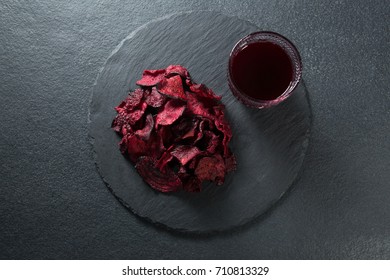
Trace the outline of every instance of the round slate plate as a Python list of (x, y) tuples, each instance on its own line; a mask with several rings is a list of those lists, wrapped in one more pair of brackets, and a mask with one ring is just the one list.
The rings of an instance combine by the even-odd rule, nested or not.
[[(245, 224), (266, 211), (286, 192), (296, 178), (303, 161), (308, 141), (311, 112), (303, 82), (291, 98), (274, 108), (263, 110), (249, 109), (236, 100), (229, 91), (227, 80), (227, 64), (230, 50), (241, 37), (260, 29), (246, 21), (211, 12), (192, 12), (167, 17), (148, 23), (131, 34), (115, 49), (99, 75), (95, 85), (90, 108), (90, 134), (95, 154), (98, 170), (105, 183), (120, 202), (136, 214), (154, 223), (179, 231), (203, 233), (227, 230)], [(167, 194), (159, 193), (145, 184), (132, 165), (120, 152), (118, 146), (120, 138), (110, 127), (115, 114), (114, 107), (120, 103), (128, 93), (129, 88), (134, 89), (136, 80), (140, 78), (144, 69), (164, 68), (170, 64), (180, 64), (187, 67), (195, 82), (204, 83), (222, 97), (233, 132), (233, 137), (230, 146), (237, 159), (238, 165), (237, 170), (226, 177), (225, 184), (219, 187), (207, 183), (201, 193), (187, 193), (183, 192)]]

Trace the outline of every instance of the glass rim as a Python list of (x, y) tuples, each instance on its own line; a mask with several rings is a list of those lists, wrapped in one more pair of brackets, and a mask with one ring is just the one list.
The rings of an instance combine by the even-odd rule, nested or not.
[[(248, 106), (258, 108), (267, 108), (278, 104), (291, 95), (300, 82), (302, 75), (302, 63), (300, 55), (296, 47), (289, 39), (278, 33), (271, 31), (258, 31), (249, 34), (240, 39), (234, 46), (229, 54), (228, 73), (228, 80), (230, 88), (235, 97)], [(281, 47), (285, 51), (289, 58), (293, 67), (293, 76), (289, 85), (281, 95), (274, 99), (269, 100), (257, 99), (249, 96), (242, 92), (234, 83), (232, 76), (232, 59), (238, 51), (239, 51), (245, 46), (252, 43), (258, 42), (261, 41), (265, 41), (273, 43)]]

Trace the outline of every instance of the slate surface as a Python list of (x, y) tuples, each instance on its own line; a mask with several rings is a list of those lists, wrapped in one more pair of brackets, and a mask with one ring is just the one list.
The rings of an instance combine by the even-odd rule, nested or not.
[[(98, 78), (92, 98), (90, 116), (91, 123), (90, 130), (99, 172), (107, 185), (123, 204), (138, 215), (154, 223), (182, 232), (203, 233), (219, 232), (243, 225), (258, 217), (273, 205), (290, 187), (300, 171), (308, 143), (311, 117), (311, 111), (303, 83), (289, 100), (279, 106), (265, 110), (250, 109), (241, 104), (229, 91), (227, 79), (227, 65), (230, 52), (236, 42), (244, 36), (259, 29), (249, 22), (217, 13), (204, 11), (175, 15), (148, 23), (123, 41), (108, 60)], [(238, 165), (236, 172), (228, 174), (222, 188), (206, 182), (202, 194), (186, 193), (162, 194), (155, 191), (145, 184), (130, 163), (118, 150), (119, 137), (110, 127), (116, 113), (113, 108), (127, 96), (129, 88), (136, 88), (135, 82), (140, 79), (143, 70), (164, 68), (170, 64), (179, 64), (187, 67), (194, 81), (206, 84), (221, 96), (226, 108), (226, 115), (234, 133), (230, 146), (236, 157)]]
[[(121, 1), (6, 1), (0, 2), (0, 96), (0, 167), (0, 258), (152, 258), (159, 259), (270, 258), (274, 259), (321, 258), (390, 258), (390, 198), (389, 73), (390, 63), (389, 50), (390, 34), (387, 20), (390, 8), (387, 1), (342, 1), (325, 2), (297, 0), (227, 1), (132, 1), (128, 5)], [(111, 52), (128, 34), (146, 22), (169, 14), (190, 10), (213, 10), (248, 20), (266, 29), (282, 33), (295, 42), (301, 53), (305, 70), (303, 76), (312, 100), (313, 121), (310, 141), (300, 182), (269, 214), (238, 231), (209, 237), (192, 237), (169, 233), (132, 216), (107, 190), (95, 168), (88, 137), (87, 115), (93, 84), (100, 69)]]

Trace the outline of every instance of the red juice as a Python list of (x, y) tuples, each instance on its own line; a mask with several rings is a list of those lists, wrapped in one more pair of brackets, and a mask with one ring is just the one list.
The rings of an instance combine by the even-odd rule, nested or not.
[(274, 100), (284, 93), (292, 81), (293, 77), (293, 65), (288, 55), (283, 48), (274, 43), (265, 41), (263, 42), (255, 42), (247, 45), (232, 57), (232, 65), (231, 78), (236, 87), (244, 94), (254, 99), (267, 100)]
[(289, 97), (294, 91), (300, 81), (302, 74), (302, 63), (297, 49), (288, 39), (277, 33), (268, 31), (259, 31), (248, 35), (239, 40), (233, 48), (229, 56), (228, 73), (228, 81), (230, 89), (234, 96), (241, 102), (247, 106), (260, 109), (275, 106)]

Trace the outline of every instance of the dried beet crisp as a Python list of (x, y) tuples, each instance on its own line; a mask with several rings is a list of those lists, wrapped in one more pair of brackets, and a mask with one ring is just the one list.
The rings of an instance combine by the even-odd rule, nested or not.
[(228, 145), (232, 136), (231, 128), (224, 115), (224, 106), (220, 101), (221, 97), (217, 95), (203, 84), (197, 84), (193, 82), (186, 68), (179, 65), (170, 65), (166, 69), (148, 70), (144, 71), (141, 79), (136, 82), (141, 87), (131, 92), (115, 109), (118, 113), (112, 123), (112, 128), (122, 136), (119, 146), (122, 153), (128, 156), (145, 182), (158, 191), (165, 192), (178, 191), (182, 189), (189, 192), (201, 192), (202, 181), (211, 181), (219, 185), (223, 184), (226, 173), (236, 169), (236, 160)]

